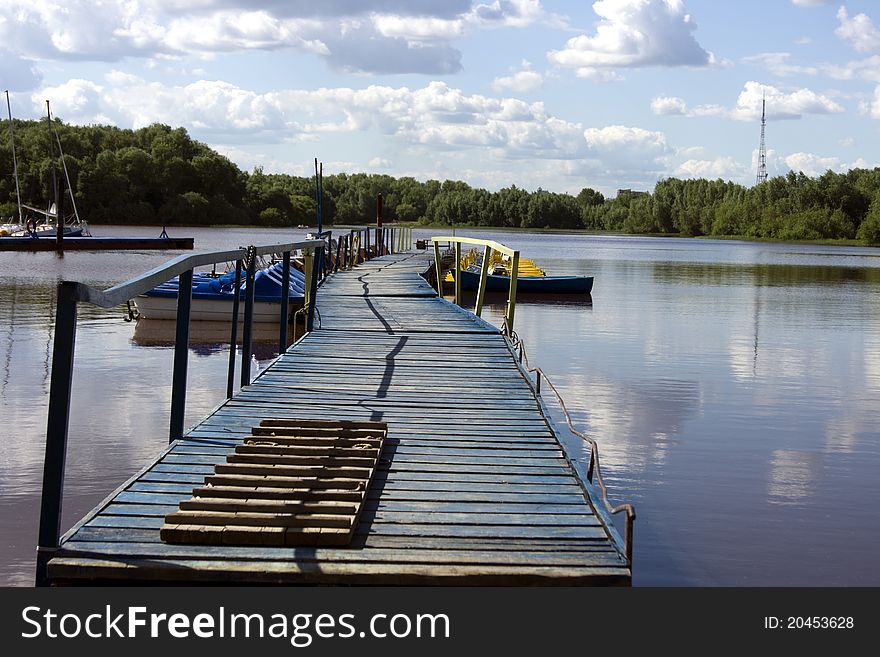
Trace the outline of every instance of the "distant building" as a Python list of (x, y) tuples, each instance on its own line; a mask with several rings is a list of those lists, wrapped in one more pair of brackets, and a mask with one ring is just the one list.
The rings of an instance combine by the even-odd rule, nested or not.
[(617, 189), (617, 195), (618, 197), (622, 195), (628, 195), (634, 197), (645, 196), (650, 193), (646, 191), (634, 191), (630, 189)]

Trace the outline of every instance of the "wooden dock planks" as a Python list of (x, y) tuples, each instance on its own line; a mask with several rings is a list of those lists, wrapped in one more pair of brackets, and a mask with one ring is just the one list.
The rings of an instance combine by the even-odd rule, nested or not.
[[(160, 530), (160, 538), (167, 543), (214, 545), (348, 545), (352, 540), (375, 469), (380, 459), (387, 431), (386, 424), (375, 422), (351, 422), (281, 419), (262, 421), (220, 461), (214, 467), (214, 475), (205, 477), (204, 485), (193, 488), (191, 499), (179, 501), (179, 510), (168, 513)], [(160, 503), (168, 499), (153, 495)], [(209, 454), (215, 460), (220, 454)]]
[[(506, 342), (496, 329), (442, 299), (425, 295), (418, 275), (429, 263), (427, 255), (398, 254), (367, 262), (350, 272), (339, 272), (318, 293), (321, 327), (307, 336), (68, 533), (48, 570), (55, 583), (76, 584), (114, 581), (321, 584), (463, 584), (522, 585), (545, 584), (629, 585), (632, 572), (574, 472)], [(368, 421), (388, 424), (384, 448), (348, 546), (270, 545), (253, 546), (168, 544), (160, 539), (165, 517), (209, 484), (216, 494), (208, 511), (215, 512), (240, 492), (229, 490), (243, 484), (263, 489), (264, 500), (286, 500), (285, 486), (264, 486), (260, 460), (243, 463), (247, 472), (223, 472), (229, 452), (248, 435), (258, 420), (291, 417), (330, 421)], [(411, 283), (413, 296), (403, 295)]]

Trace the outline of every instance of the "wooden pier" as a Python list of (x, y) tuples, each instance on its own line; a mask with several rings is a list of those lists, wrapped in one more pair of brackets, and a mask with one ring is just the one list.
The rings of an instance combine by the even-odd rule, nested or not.
[[(48, 563), (48, 583), (66, 585), (125, 582), (164, 583), (240, 583), (402, 585), (630, 585), (632, 573), (619, 538), (608, 526), (608, 518), (568, 460), (538, 397), (505, 337), (496, 328), (442, 298), (419, 276), (432, 262), (428, 254), (399, 253), (370, 260), (349, 271), (333, 273), (319, 290), (315, 330), (293, 345), (256, 378), (121, 487), (66, 534)], [(387, 438), (351, 543), (346, 546), (253, 546), (168, 544), (159, 537), (166, 515), (175, 512), (261, 420), (274, 419), (374, 421), (387, 424)]]
[[(131, 250), (193, 250), (194, 238), (190, 237), (159, 237), (155, 238), (143, 237), (64, 237), (62, 241), (62, 251), (95, 251), (112, 250), (116, 251)], [(54, 237), (0, 237), (0, 251), (14, 251), (37, 252), (57, 251), (59, 247), (58, 243)]]

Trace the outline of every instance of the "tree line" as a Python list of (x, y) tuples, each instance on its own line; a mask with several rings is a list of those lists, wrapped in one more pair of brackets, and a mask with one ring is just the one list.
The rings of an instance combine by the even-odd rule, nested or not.
[[(612, 199), (587, 186), (576, 195), (539, 190), (531, 192), (513, 185), (493, 192), (453, 180), (439, 181), (361, 173), (324, 176), (324, 221), (328, 224), (365, 224), (375, 220), (377, 194), (383, 194), (383, 220), (486, 227), (579, 229), (635, 233), (722, 236), (792, 240), (853, 239), (880, 245), (880, 168), (830, 172), (814, 178), (793, 171), (750, 188), (722, 180), (661, 179), (651, 193), (622, 190)], [(203, 143), (193, 140), (185, 129), (156, 124), (136, 130), (104, 126), (76, 126), (55, 121), (80, 216), (94, 224), (298, 226), (315, 224), (315, 178), (266, 173), (259, 167), (248, 173)], [(46, 207), (53, 197), (50, 133), (45, 121), (15, 121), (14, 129), (22, 202), (37, 207)], [(8, 137), (0, 147), (0, 217), (17, 215), (11, 144)], [(62, 212), (70, 213), (69, 201), (61, 194)], [(0, 133), (9, 135), (8, 121), (0, 121)]]

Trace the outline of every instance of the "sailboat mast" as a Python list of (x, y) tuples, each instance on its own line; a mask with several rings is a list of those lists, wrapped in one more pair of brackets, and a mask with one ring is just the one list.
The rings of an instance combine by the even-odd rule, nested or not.
[(68, 171), (66, 166), (66, 162), (59, 136), (57, 130), (53, 128), (59, 152), (69, 196), (77, 224), (79, 224), (80, 220), (76, 206), (74, 194), (72, 188)]
[(59, 204), (56, 165), (54, 151), (51, 118), (51, 114), (49, 100), (46, 100), (47, 112), (47, 125), (49, 132), (49, 142), (51, 169), (52, 189), (52, 195), (54, 199), (56, 223), (56, 240), (60, 248), (63, 237), (63, 222)]
[(9, 93), (6, 89), (6, 97), (10, 128), (10, 132), (12, 152), (14, 175), (16, 190), (18, 212), (19, 224), (23, 224), (23, 218), (20, 194), (20, 188), (17, 167), (17, 162), (14, 135), (13, 121), (11, 113), (11, 107)]

